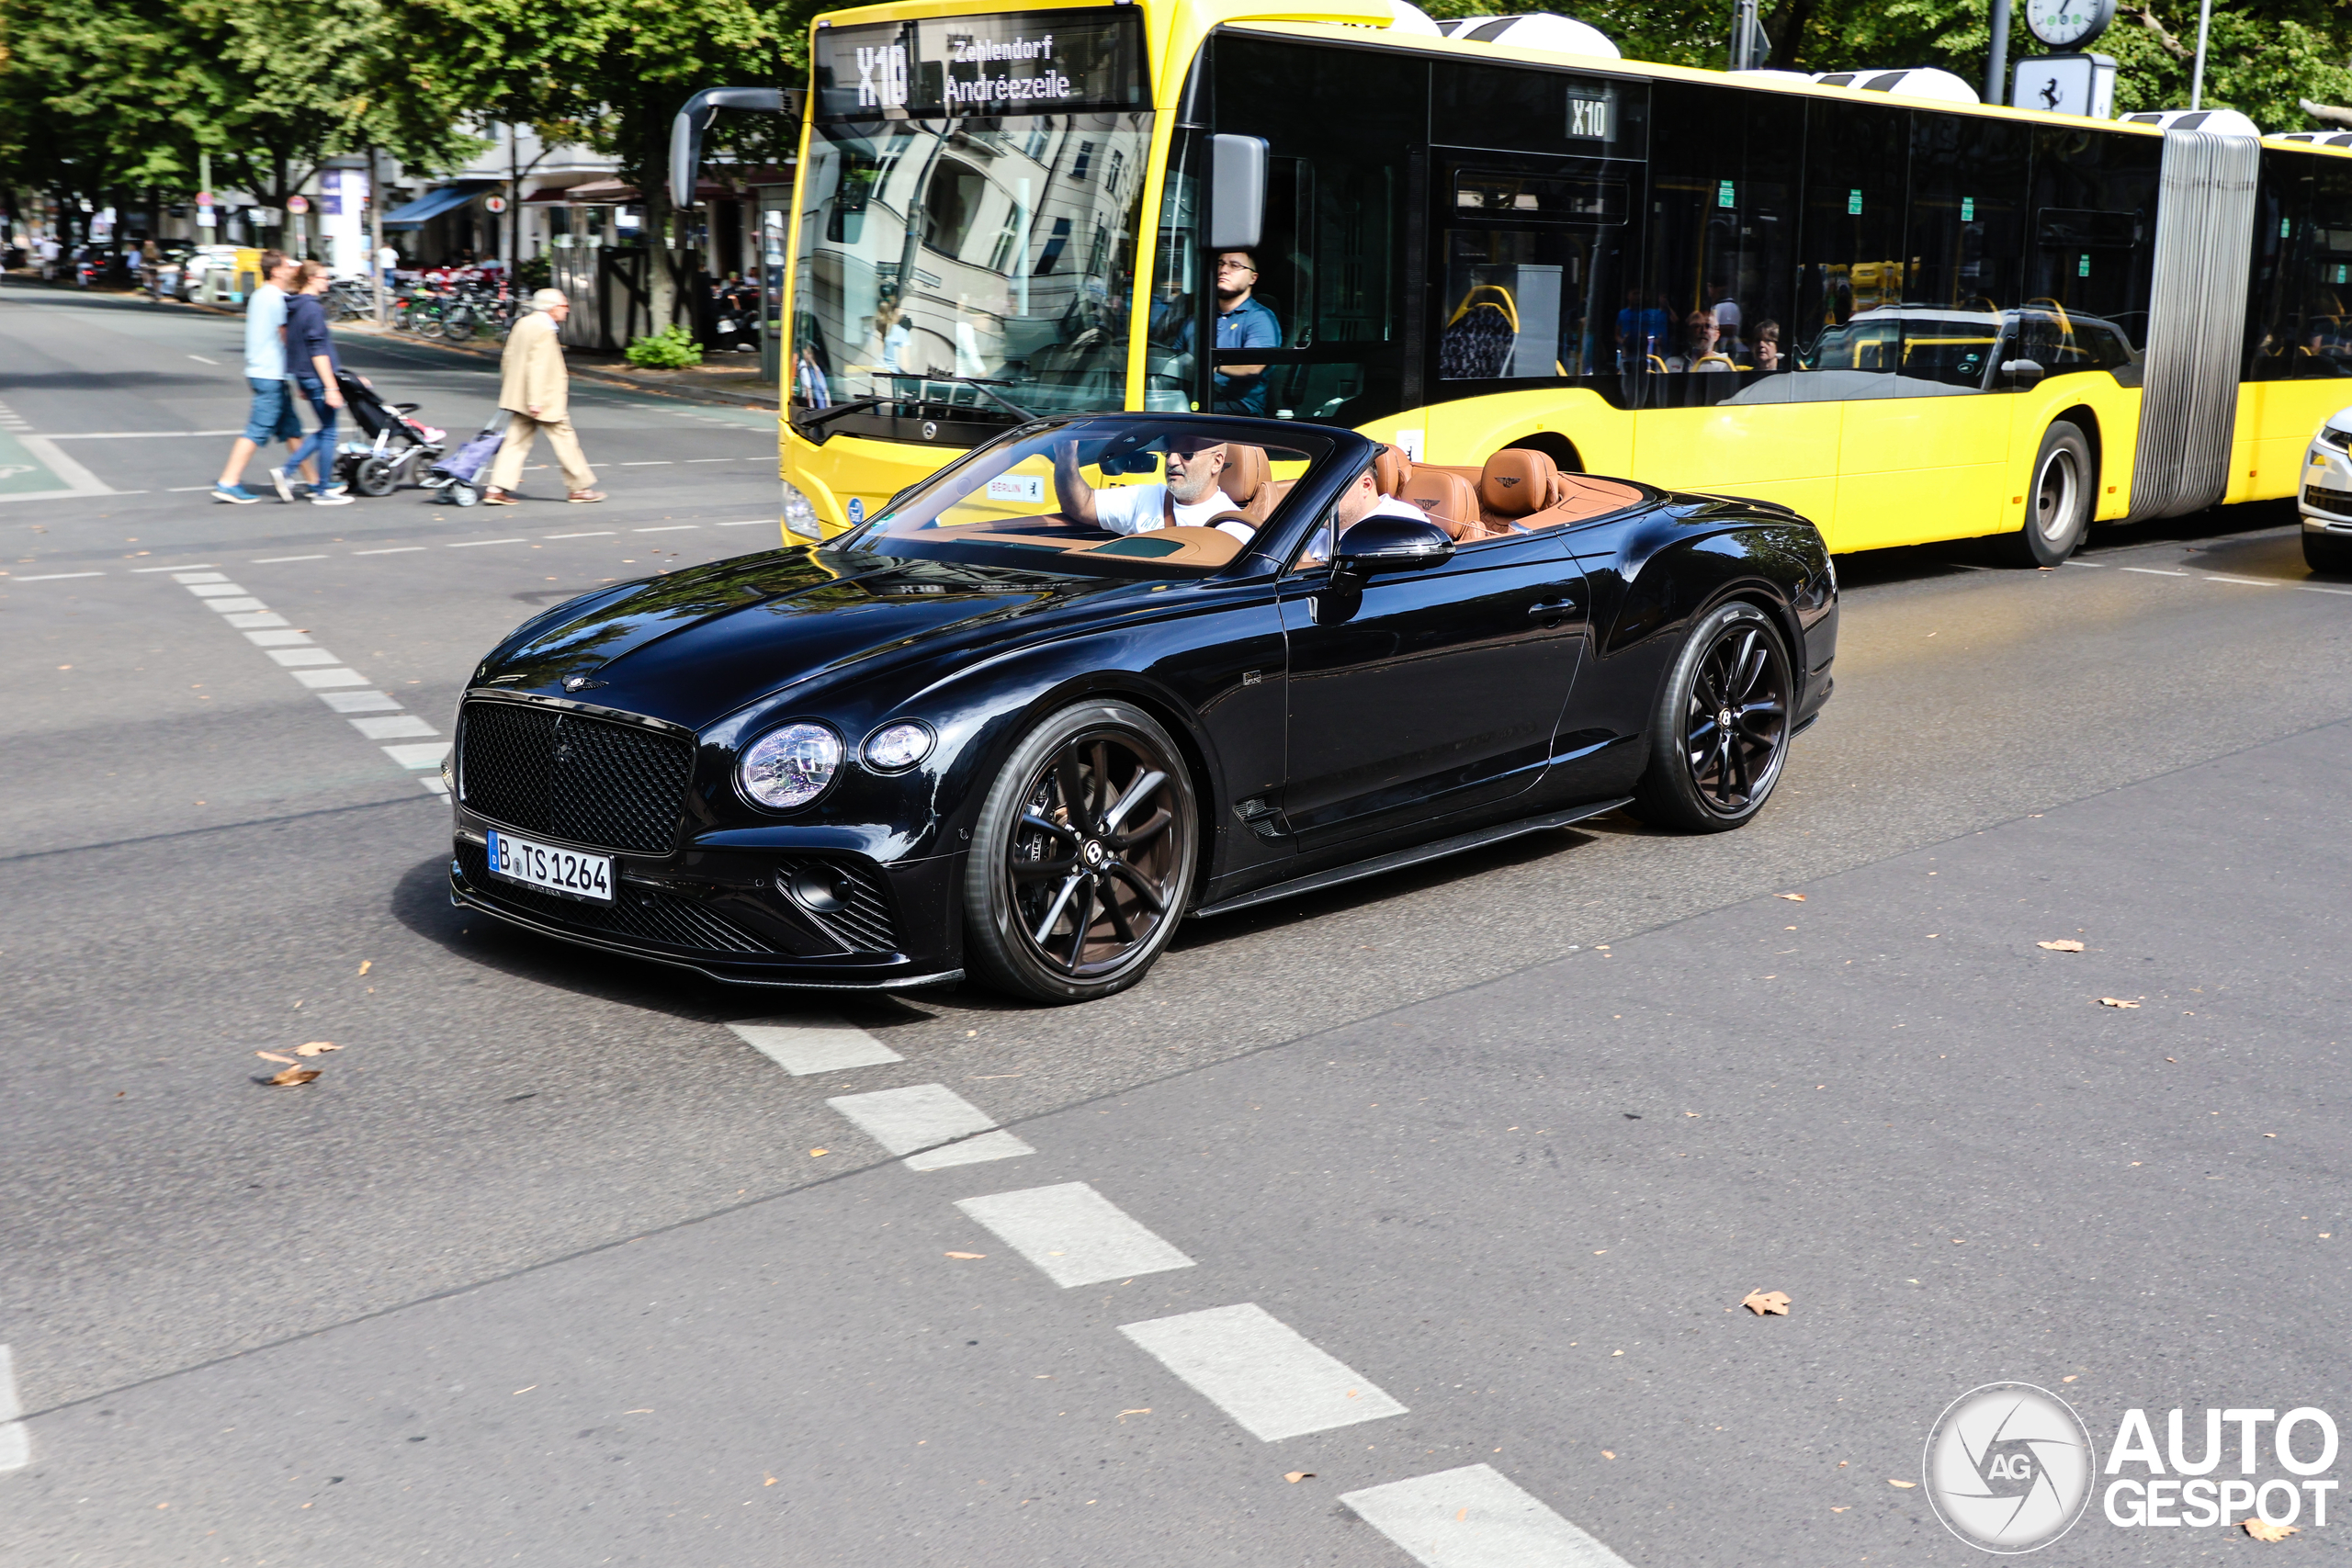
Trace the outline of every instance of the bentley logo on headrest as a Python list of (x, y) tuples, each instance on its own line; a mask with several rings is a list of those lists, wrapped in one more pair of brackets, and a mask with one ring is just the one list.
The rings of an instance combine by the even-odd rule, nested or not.
[(1437, 498), (1404, 498), (1426, 513), (1432, 513), (1437, 503)]
[(1515, 486), (1521, 481), (1517, 476), (1507, 476), (1499, 475), (1496, 477), (1497, 482), (1507, 488)]

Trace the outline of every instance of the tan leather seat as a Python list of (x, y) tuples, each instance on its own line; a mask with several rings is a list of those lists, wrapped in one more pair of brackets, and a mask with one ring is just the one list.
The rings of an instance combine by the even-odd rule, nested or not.
[(1383, 446), (1375, 456), (1374, 468), (1377, 488), (1382, 495), (1389, 497), (1402, 497), (1414, 471), (1414, 466), (1407, 456), (1396, 447)]
[(1490, 526), (1518, 524), (1553, 505), (1562, 491), (1555, 465), (1545, 453), (1524, 448), (1507, 448), (1489, 457), (1483, 468), (1476, 491), (1481, 520)]
[(1262, 447), (1229, 442), (1226, 446), (1226, 462), (1219, 479), (1220, 487), (1236, 510), (1245, 513), (1254, 523), (1262, 524), (1272, 513), (1280, 497), (1272, 479), (1271, 464)]
[(1477, 494), (1468, 480), (1457, 472), (1430, 466), (1412, 465), (1401, 489), (1394, 493), (1422, 511), (1458, 539), (1465, 529), (1477, 533), (1480, 517)]

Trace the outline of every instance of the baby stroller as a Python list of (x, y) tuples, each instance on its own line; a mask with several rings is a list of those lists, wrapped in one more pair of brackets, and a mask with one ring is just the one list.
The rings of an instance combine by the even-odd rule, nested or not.
[(419, 405), (411, 401), (389, 405), (369, 386), (349, 371), (338, 371), (337, 380), (347, 408), (367, 440), (343, 443), (336, 458), (337, 477), (363, 496), (382, 497), (402, 484), (424, 482), (425, 472), (444, 453), (447, 433), (408, 417)]
[(433, 466), (423, 482), (428, 488), (441, 491), (440, 501), (469, 508), (481, 500), (487, 482), (487, 470), (503, 443), (506, 416), (500, 414), (475, 437)]

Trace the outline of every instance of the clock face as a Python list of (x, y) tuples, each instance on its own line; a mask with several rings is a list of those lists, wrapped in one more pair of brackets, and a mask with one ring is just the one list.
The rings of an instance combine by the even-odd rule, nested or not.
[(2029, 30), (2041, 42), (2054, 48), (2074, 48), (2085, 43), (2105, 31), (2114, 16), (2114, 0), (2026, 0), (2025, 17)]

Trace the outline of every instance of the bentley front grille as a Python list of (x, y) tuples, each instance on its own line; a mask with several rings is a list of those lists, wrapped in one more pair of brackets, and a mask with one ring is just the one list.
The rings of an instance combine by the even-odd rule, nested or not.
[(513, 702), (476, 701), (464, 705), (458, 731), (457, 763), (461, 800), (469, 808), (502, 825), (573, 843), (645, 854), (665, 854), (674, 846), (694, 760), (694, 745), (682, 736), (639, 726)]

